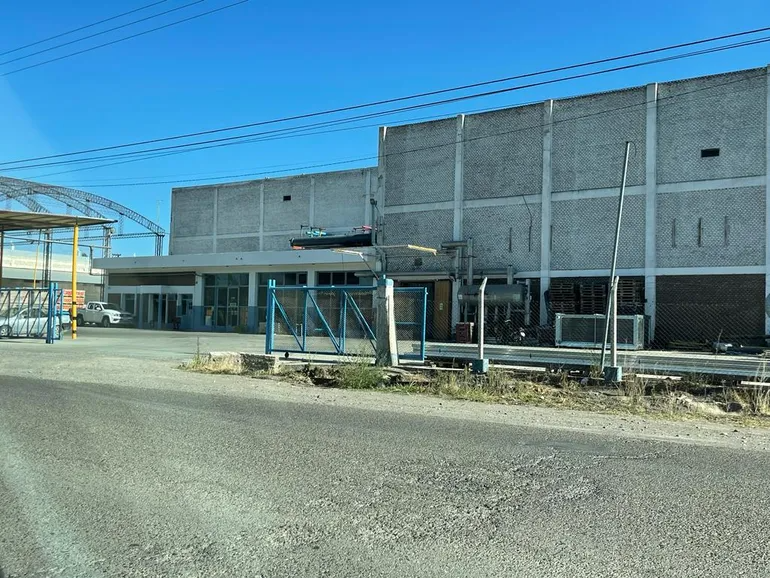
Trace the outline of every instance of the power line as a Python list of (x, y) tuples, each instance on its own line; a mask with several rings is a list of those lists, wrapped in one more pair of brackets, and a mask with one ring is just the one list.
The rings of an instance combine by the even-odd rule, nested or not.
[(141, 11), (166, 2), (169, 0), (160, 0), (150, 4), (92, 23), (45, 38), (4, 52), (0, 52), (0, 56), (4, 56), (16, 52), (53, 40), (111, 21)]
[[(369, 156), (328, 162), (307, 164), (276, 171), (264, 171), (235, 174), (206, 178), (132, 183), (91, 185), (96, 188), (109, 187), (126, 187), (175, 184), (210, 180), (231, 179), (287, 173), (375, 160), (379, 158), (379, 154)], [(760, 78), (765, 78), (767, 72), (744, 78), (729, 81), (710, 86), (695, 89), (666, 97), (658, 97), (657, 104), (659, 109), (672, 104), (672, 100), (706, 91), (719, 89), (727, 86)], [(555, 125), (562, 124), (636, 108), (644, 108), (648, 105), (646, 101), (640, 103), (630, 104), (558, 120), (554, 120), (551, 124)], [(549, 125), (543, 124), (539, 124), (463, 139), (463, 144), (490, 138), (543, 128)], [(454, 147), (456, 143), (455, 139), (431, 145), (396, 152), (386, 153), (382, 156), (386, 158), (444, 147)], [(756, 90), (763, 87), (750, 87), (742, 91)], [(712, 98), (709, 94), (701, 97), (705, 99)]]
[(0, 66), (2, 66), (35, 56), (86, 40), (96, 37), (143, 22), (154, 19), (203, 2), (204, 0), (196, 0), (192, 2), (149, 16), (136, 20), (86, 36), (79, 38), (37, 51), (2, 62), (0, 62)]
[[(770, 31), (770, 26), (713, 37), (642, 51), (538, 71), (431, 91), (354, 105), (274, 119), (171, 136), (69, 152), (4, 162), (0, 165), (14, 164), (93, 153), (189, 138), (261, 126), (311, 118), (373, 107), (475, 88), (576, 69), (663, 52)], [(17, 70), (5, 74), (13, 74)]]
[(3, 73), (0, 77), (3, 77), (58, 61), (89, 52), (154, 32), (161, 30), (199, 18), (231, 8), (249, 1), (250, 0), (239, 0), (239, 1), (205, 12), (183, 19), (178, 20), (167, 24), (128, 36), (65, 55), (16, 69)]
[[(202, 145), (224, 143), (243, 140), (252, 137), (261, 137), (282, 132), (344, 123), (441, 105), (490, 96), (584, 78), (677, 60), (754, 45), (770, 42), (770, 36), (756, 39), (689, 52), (665, 57), (582, 73), (489, 91), (418, 104), (341, 119), (308, 124), (298, 127), (281, 128), (272, 130), (194, 142), (178, 144), (133, 151), (103, 155), (82, 159), (63, 160), (19, 166), (8, 167), (13, 161), (2, 163), (0, 165), (5, 171), (12, 171), (49, 166), (55, 166), (132, 156), (152, 152), (185, 149)], [(54, 158), (68, 155), (53, 155), (45, 158)]]
[[(33, 180), (64, 174), (114, 166), (145, 160), (151, 160), (183, 153), (188, 151), (174, 151), (165, 153), (150, 153), (144, 157), (54, 172), (28, 177)], [(446, 118), (454, 114), (470, 114), (508, 109), (514, 107), (519, 107), (537, 103), (542, 101), (532, 101), (505, 105), (491, 108), (480, 108), (460, 111), (453, 113), (447, 113), (399, 119), (399, 123), (405, 124)], [(293, 134), (284, 138), (321, 135), (370, 128), (379, 127), (382, 123), (371, 123), (362, 125), (312, 132), (303, 132), (299, 134)], [(199, 172), (197, 173), (181, 173), (140, 177), (136, 178), (176, 178), (192, 176), (209, 175), (213, 172)], [(128, 180), (129, 176), (109, 179), (101, 179), (83, 184), (79, 180), (80, 186), (87, 186), (98, 183), (105, 183)], [(229, 143), (221, 146), (229, 146), (241, 144), (250, 144), (262, 142), (269, 140), (282, 140), (277, 138), (267, 139), (254, 138), (238, 143)], [(262, 168), (276, 168), (293, 166), (293, 163), (283, 163), (274, 165), (269, 165)], [(203, 146), (190, 152), (216, 147)], [(225, 173), (232, 172), (233, 169), (214, 172)], [(240, 169), (244, 171), (249, 169)]]

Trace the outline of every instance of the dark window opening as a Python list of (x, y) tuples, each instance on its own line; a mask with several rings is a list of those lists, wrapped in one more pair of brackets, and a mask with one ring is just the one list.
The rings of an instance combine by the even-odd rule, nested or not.
[(284, 195), (283, 197), (283, 201), (291, 201), (291, 195)]
[(720, 149), (718, 148), (707, 148), (705, 149), (701, 149), (701, 157), (704, 158), (712, 157), (716, 157), (720, 155)]
[(335, 285), (333, 286), (348, 285), (360, 285), (360, 279), (352, 270), (347, 272), (319, 272), (317, 275), (317, 286), (328, 286)]

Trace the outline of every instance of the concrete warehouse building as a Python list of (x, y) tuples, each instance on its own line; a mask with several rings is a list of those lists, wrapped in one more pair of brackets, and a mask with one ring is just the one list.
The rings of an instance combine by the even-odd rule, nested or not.
[[(569, 98), (428, 122), (380, 128), (378, 167), (365, 169), (216, 185), (173, 189), (170, 256), (97, 260), (95, 265), (109, 271), (108, 297), (162, 325), (176, 312), (187, 317), (187, 327), (258, 330), (263, 317), (264, 289), (270, 277), (287, 284), (371, 283), (370, 267), (379, 267), (400, 283), (428, 286), (431, 338), (449, 340), (454, 324), (464, 316), (460, 286), (488, 275), (497, 284), (525, 283), (531, 296), (516, 322), (534, 327), (551, 325), (555, 313), (599, 313), (604, 312), (625, 141), (633, 142), (619, 254), (619, 313), (646, 315), (648, 340), (661, 344), (688, 341), (761, 338), (769, 332), (765, 301), (770, 292), (767, 179), (770, 163), (768, 68), (761, 68)], [(371, 240), (382, 248), (410, 244), (446, 249), (435, 256), (402, 251), (365, 249), (368, 264), (358, 256), (326, 249), (292, 251), (289, 239), (303, 236), (303, 226), (336, 234), (369, 225), (377, 230)]]

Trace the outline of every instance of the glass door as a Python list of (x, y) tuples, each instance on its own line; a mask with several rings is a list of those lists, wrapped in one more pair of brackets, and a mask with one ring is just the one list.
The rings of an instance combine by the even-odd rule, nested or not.
[(239, 313), (238, 309), (239, 303), (239, 287), (228, 287), (227, 312), (227, 324), (229, 328), (236, 328), (239, 324)]

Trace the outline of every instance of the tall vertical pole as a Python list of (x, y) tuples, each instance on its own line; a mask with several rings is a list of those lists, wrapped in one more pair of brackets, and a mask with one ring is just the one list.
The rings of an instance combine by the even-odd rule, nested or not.
[[(605, 367), (606, 355), (606, 345), (610, 324), (610, 316), (617, 317), (611, 313), (617, 310), (616, 302), (617, 290), (615, 279), (616, 279), (617, 257), (619, 245), (624, 198), (626, 185), (631, 142), (627, 140), (625, 150), (621, 184), (618, 205), (614, 243), (610, 276), (610, 299), (607, 308), (607, 314), (605, 319), (604, 334), (602, 345), (600, 365), (603, 371)], [(613, 342), (616, 336), (613, 332)], [(612, 322), (616, 324), (616, 319)], [(612, 367), (617, 367), (614, 363)], [(616, 362), (616, 353), (614, 361)]]
[(617, 299), (618, 281), (619, 279), (616, 275), (613, 280), (611, 296), (612, 308), (611, 343), (611, 367), (618, 367), (617, 336)]
[(71, 335), (73, 340), (77, 339), (77, 263), (79, 226), (75, 223), (73, 234), (72, 260), (71, 271), (71, 293), (72, 297), (71, 314)]
[(478, 338), (478, 359), (482, 360), (484, 357), (485, 308), (485, 289), (488, 281), (488, 277), (484, 277), (479, 288), (478, 305), (478, 317), (477, 321), (478, 325), (478, 330), (477, 334)]

